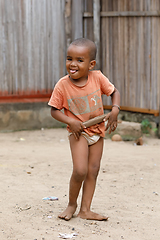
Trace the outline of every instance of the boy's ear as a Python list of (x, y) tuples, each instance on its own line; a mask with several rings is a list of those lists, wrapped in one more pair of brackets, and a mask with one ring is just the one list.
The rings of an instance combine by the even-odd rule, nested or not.
[(96, 64), (96, 60), (94, 60), (90, 61), (90, 63), (89, 70), (93, 69)]

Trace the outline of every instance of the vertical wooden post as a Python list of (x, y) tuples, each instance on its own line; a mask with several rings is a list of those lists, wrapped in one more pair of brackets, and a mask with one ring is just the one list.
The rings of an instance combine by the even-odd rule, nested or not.
[[(157, 88), (157, 93), (159, 97), (159, 104), (158, 108), (159, 110), (158, 125), (158, 136), (160, 139), (160, 44), (158, 43), (159, 41), (158, 39), (157, 46), (157, 77), (159, 88), (159, 92)], [(158, 34), (157, 32), (158, 36), (157, 36), (159, 40), (160, 38), (160, 30), (158, 27)], [(157, 22), (158, 22), (160, 21), (160, 18), (159, 21), (158, 20), (158, 19), (157, 17)]]
[(69, 44), (70, 46), (71, 40), (71, 0), (65, 0), (65, 33), (66, 37), (65, 35), (66, 39), (66, 48), (68, 48)]
[(72, 28), (71, 26), (72, 34), (72, 40), (76, 40), (75, 39), (83, 37), (83, 22), (82, 7), (83, 5), (82, 0), (72, 0)]
[[(160, 138), (160, 79), (159, 77), (159, 110), (158, 123), (158, 138)], [(159, 75), (158, 75), (160, 78), (160, 73)], [(159, 65), (159, 68), (160, 69), (160, 67)], [(159, 74), (160, 72), (160, 70), (159, 71)], [(160, 49), (160, 47), (158, 48)], [(160, 52), (160, 50), (158, 51)], [(160, 63), (158, 64), (160, 65)]]
[(160, 138), (160, 116), (159, 114), (158, 123), (158, 138)]
[(93, 18), (94, 34), (94, 41), (97, 47), (97, 52), (96, 63), (97, 61), (96, 68), (99, 69), (100, 69), (101, 65), (100, 58), (100, 0), (93, 0)]

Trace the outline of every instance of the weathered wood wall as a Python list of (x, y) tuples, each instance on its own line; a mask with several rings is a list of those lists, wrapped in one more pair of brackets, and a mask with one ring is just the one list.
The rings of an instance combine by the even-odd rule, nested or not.
[[(115, 85), (120, 90), (121, 96), (121, 105), (130, 108), (159, 110), (160, 106), (160, 16), (160, 0), (92, 0), (15, 0), (0, 0), (0, 97), (4, 96), (40, 94), (50, 94), (55, 83), (66, 73), (65, 66), (65, 62), (66, 46), (74, 39), (78, 37), (84, 36), (96, 41), (99, 51), (97, 62), (102, 71)], [(104, 97), (104, 104), (111, 104), (108, 99)]]
[[(115, 85), (120, 90), (121, 96), (121, 105), (138, 108), (155, 109), (159, 110), (160, 106), (160, 29), (160, 1), (158, 0), (110, 0), (98, 0), (101, 6), (100, 15), (100, 21), (101, 19), (100, 27), (101, 61), (100, 65), (103, 72)], [(93, 35), (90, 34), (94, 32), (92, 24), (94, 20), (93, 11), (94, 13), (93, 5), (90, 0), (85, 0), (84, 17), (84, 29), (85, 37), (95, 39)], [(105, 97), (104, 104), (110, 104), (109, 100)]]
[(0, 0), (0, 95), (14, 95), (50, 93), (51, 90), (58, 79), (65, 74), (65, 61), (64, 57), (65, 47), (64, 16), (65, 0), (15, 0), (17, 1), (9, 0)]

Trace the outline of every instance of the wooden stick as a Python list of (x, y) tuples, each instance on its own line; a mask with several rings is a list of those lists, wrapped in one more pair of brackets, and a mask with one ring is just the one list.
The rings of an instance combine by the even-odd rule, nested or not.
[(109, 115), (110, 113), (106, 114), (104, 114), (91, 119), (87, 121), (83, 122), (83, 124), (86, 128), (94, 125), (100, 123), (104, 121), (102, 120), (106, 117), (109, 118)]

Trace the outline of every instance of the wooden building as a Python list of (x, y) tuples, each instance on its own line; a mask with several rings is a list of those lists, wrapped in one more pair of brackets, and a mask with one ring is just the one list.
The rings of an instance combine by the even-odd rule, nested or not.
[[(80, 37), (86, 37), (92, 39), (96, 44), (98, 49), (97, 60), (97, 66), (115, 85), (119, 90), (121, 94), (121, 109), (123, 110), (153, 114), (158, 117), (160, 106), (160, 0), (64, 0), (0, 0), (0, 102), (10, 102), (25, 101), (25, 99), (30, 99), (40, 101), (47, 101), (55, 84), (62, 76), (66, 74), (65, 61), (66, 48), (73, 39)], [(110, 108), (110, 100), (104, 97), (104, 108)]]

